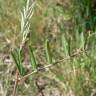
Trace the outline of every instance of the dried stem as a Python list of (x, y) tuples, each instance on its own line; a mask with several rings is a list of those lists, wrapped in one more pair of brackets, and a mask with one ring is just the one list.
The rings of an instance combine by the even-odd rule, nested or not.
[(13, 95), (11, 96), (16, 96), (16, 91), (19, 80), (18, 77), (19, 79), (19, 74), (16, 70), (16, 77), (14, 87), (13, 91)]

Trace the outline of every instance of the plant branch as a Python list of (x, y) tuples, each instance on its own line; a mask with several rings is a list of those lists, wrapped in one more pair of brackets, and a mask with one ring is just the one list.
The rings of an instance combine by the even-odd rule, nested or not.
[(69, 56), (60, 60), (54, 62), (54, 63), (46, 65), (46, 66), (38, 68), (39, 69), (36, 69), (32, 72), (20, 78), (20, 80), (24, 79), (28, 77), (33, 74), (37, 73), (38, 72), (46, 69), (46, 70), (51, 67), (57, 64), (58, 63), (62, 62), (66, 60), (69, 60), (71, 56), (72, 57), (77, 56), (77, 55), (87, 51), (88, 50), (84, 50), (78, 49), (76, 52)]

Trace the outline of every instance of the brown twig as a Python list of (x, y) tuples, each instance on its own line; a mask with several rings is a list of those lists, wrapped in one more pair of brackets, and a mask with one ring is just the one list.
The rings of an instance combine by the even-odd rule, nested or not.
[(16, 91), (19, 80), (18, 77), (19, 79), (19, 74), (17, 70), (16, 73), (16, 77), (14, 87), (13, 91), (13, 95), (11, 96), (16, 96)]

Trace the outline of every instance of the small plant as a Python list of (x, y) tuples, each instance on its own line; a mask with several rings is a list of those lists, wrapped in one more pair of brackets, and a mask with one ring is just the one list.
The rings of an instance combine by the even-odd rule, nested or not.
[[(23, 70), (24, 72), (23, 67), (21, 63), (21, 52), (22, 48), (27, 40), (28, 38), (27, 37), (29, 33), (30, 24), (30, 20), (33, 14), (33, 10), (35, 2), (33, 2), (29, 0), (26, 1), (26, 6), (24, 8), (23, 12), (21, 14), (21, 32), (22, 40), (21, 38), (22, 41), (20, 45), (20, 48), (19, 48), (12, 52), (12, 56), (16, 64), (17, 68), (22, 76), (23, 72), (22, 74)], [(32, 56), (34, 55), (31, 55), (34, 53), (32, 53), (32, 48), (30, 48), (30, 51), (32, 54), (30, 55)]]
[[(25, 76), (23, 75), (25, 74), (23, 66), (21, 62), (21, 52), (22, 48), (25, 44), (25, 42), (26, 42), (28, 38), (27, 37), (29, 33), (30, 24), (30, 20), (33, 14), (33, 10), (35, 2), (33, 2), (30, 0), (26, 0), (26, 6), (24, 8), (23, 12), (21, 12), (21, 34), (22, 40), (20, 46), (20, 48), (16, 49), (17, 50), (12, 52), (12, 56), (15, 62), (17, 68), (21, 76)], [(14, 87), (13, 96), (17, 95), (16, 94), (16, 90), (18, 83), (18, 73), (16, 75), (17, 77), (17, 81), (16, 79)], [(31, 61), (33, 68), (34, 69), (35, 64), (34, 67), (32, 64), (35, 63), (35, 60), (33, 63), (34, 58), (33, 57), (32, 48), (30, 48), (30, 54), (31, 52), (30, 56), (32, 60)]]

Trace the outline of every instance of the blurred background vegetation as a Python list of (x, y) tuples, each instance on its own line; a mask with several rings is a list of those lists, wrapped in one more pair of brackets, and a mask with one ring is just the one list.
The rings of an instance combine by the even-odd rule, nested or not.
[[(48, 77), (47, 80), (48, 84), (47, 89), (46, 88), (48, 94), (49, 90), (49, 89), (54, 90), (59, 94), (56, 88), (58, 88), (62, 86), (58, 84), (57, 86), (56, 81), (50, 81), (53, 75), (54, 78), (59, 78), (60, 82), (64, 83), (69, 86), (68, 87), (66, 91), (66, 92), (61, 88), (60, 89), (62, 95), (48, 95), (49, 96), (95, 96), (96, 94), (96, 63), (95, 65), (96, 59), (96, 33), (95, 35), (96, 29), (96, 1), (94, 0), (36, 0), (36, 4), (34, 10), (34, 14), (30, 22), (31, 23), (30, 30), (30, 34), (28, 34), (28, 43), (26, 44), (30, 44), (33, 46), (42, 47), (43, 44), (44, 46), (44, 42), (47, 38), (50, 42), (50, 46), (52, 50), (53, 60), (57, 60), (61, 58), (63, 58), (63, 56), (71, 56), (71, 54), (75, 51), (80, 48), (83, 50), (83, 49), (88, 48), (87, 53), (81, 54), (80, 54), (74, 58), (72, 58), (69, 60), (57, 65), (56, 66), (55, 68), (51, 69), (51, 72), (40, 73), (38, 77), (42, 76), (44, 79), (44, 77)], [(12, 49), (19, 47), (21, 40), (20, 30), (21, 14), (20, 12), (23, 11), (23, 8), (26, 2), (26, 0), (0, 0), (0, 84), (4, 87), (1, 87), (5, 90), (4, 93), (8, 95), (1, 95), (4, 96), (12, 96), (7, 94), (12, 93), (12, 89), (8, 86), (12, 85), (9, 78), (12, 76), (14, 77), (14, 73), (13, 75), (15, 69), (13, 68), (14, 64), (10, 64), (10, 53)], [(32, 93), (38, 90), (35, 88), (33, 88), (33, 84), (30, 78), (29, 77), (27, 84), (24, 88), (22, 84), (18, 89), (18, 95), (16, 96), (32, 96), (32, 94), (35, 96), (40, 96)], [(66, 47), (68, 52), (69, 53), (62, 54), (61, 41), (62, 38), (66, 41), (68, 46)], [(38, 62), (43, 62), (44, 64), (44, 60), (40, 61), (40, 57), (44, 59), (45, 57), (43, 57), (45, 53), (40, 49), (35, 53), (41, 55), (39, 56), (35, 55), (38, 60)], [(61, 36), (63, 36), (64, 33), (65, 39)], [(28, 50), (25, 50), (26, 54)], [(51, 85), (56, 87), (50, 87)], [(53, 74), (57, 75), (54, 77)], [(48, 76), (46, 76), (47, 73)], [(56, 49), (55, 51), (53, 50)]]
[[(59, 0), (55, 1), (51, 0), (48, 1), (43, 0), (39, 1), (36, 1), (36, 4), (34, 12), (34, 16), (32, 18), (31, 22), (30, 35), (30, 39), (32, 39), (32, 42), (38, 42), (39, 40), (42, 41), (45, 37), (43, 39), (42, 34), (42, 33), (46, 32), (46, 35), (49, 34), (49, 30), (51, 34), (53, 34), (56, 32), (52, 32), (52, 29), (54, 31), (53, 27), (57, 26), (55, 24), (55, 19), (59, 19), (60, 16), (63, 16), (65, 20), (66, 18), (69, 19), (70, 19), (70, 15), (69, 17), (70, 12), (67, 10), (69, 10), (71, 6), (70, 2), (66, 1), (67, 0), (63, 1), (57, 1)], [(21, 17), (19, 16), (21, 16), (20, 11), (22, 11), (24, 5), (26, 0), (19, 0), (18, 2), (15, 0), (14, 1), (14, 2), (11, 0), (6, 1), (6, 2), (1, 0), (0, 3), (0, 23), (1, 21), (0, 26), (0, 35), (1, 39), (0, 37), (1, 45), (0, 50), (1, 50), (7, 47), (8, 46), (9, 48), (9, 46), (13, 48), (17, 46), (18, 46), (19, 41), (20, 37), (19, 35), (20, 31), (20, 21)], [(70, 7), (69, 5), (70, 3)], [(47, 27), (49, 28), (46, 28)], [(13, 38), (10, 38), (11, 37)]]

